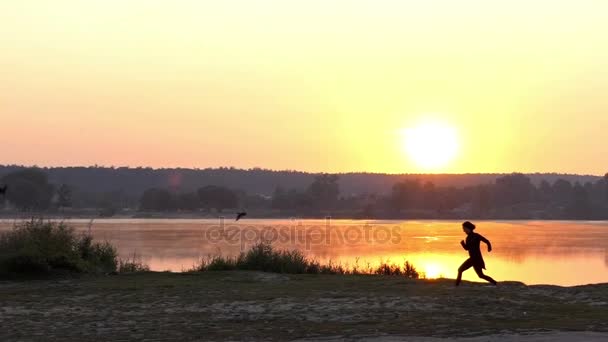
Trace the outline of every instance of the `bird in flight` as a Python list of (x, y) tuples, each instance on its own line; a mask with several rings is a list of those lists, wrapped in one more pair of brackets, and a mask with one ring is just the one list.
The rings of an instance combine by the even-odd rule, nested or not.
[(1, 195), (5, 195), (8, 187), (9, 186), (5, 185), (4, 186), (0, 188), (0, 193)]
[(242, 217), (246, 216), (248, 214), (245, 212), (238, 212), (236, 217), (235, 221), (239, 221)]

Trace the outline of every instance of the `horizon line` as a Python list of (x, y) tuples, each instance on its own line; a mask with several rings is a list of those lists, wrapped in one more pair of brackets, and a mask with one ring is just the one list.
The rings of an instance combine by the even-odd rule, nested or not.
[(228, 169), (242, 171), (265, 171), (278, 173), (283, 172), (300, 173), (314, 175), (324, 174), (337, 175), (360, 174), (403, 176), (408, 175), (439, 176), (460, 175), (506, 175), (513, 174), (536, 175), (553, 175), (570, 176), (593, 177), (605, 177), (608, 173), (601, 175), (587, 174), (551, 172), (527, 172), (521, 171), (499, 172), (475, 172), (453, 173), (446, 172), (444, 173), (395, 173), (385, 172), (363, 171), (330, 172), (322, 171), (306, 171), (291, 169), (271, 169), (260, 167), (252, 167), (248, 168), (232, 166), (210, 166), (202, 168), (200, 167), (163, 167), (141, 166), (120, 166), (110, 165), (110, 166), (94, 164), (95, 165), (76, 165), (54, 166), (47, 165), (43, 166), (35, 164), (28, 165), (20, 164), (0, 164), (0, 168), (12, 167), (23, 168), (55, 169), (66, 168), (91, 168), (114, 169), (151, 169), (156, 171), (171, 170), (185, 170), (198, 171)]

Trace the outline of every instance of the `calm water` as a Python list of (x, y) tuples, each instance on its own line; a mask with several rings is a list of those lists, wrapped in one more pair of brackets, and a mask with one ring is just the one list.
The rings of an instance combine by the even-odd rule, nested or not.
[[(444, 221), (366, 221), (336, 220), (329, 221), (301, 220), (256, 220), (248, 219), (237, 222), (228, 219), (223, 223), (218, 220), (130, 219), (94, 220), (91, 231), (96, 239), (110, 241), (117, 246), (122, 257), (137, 257), (150, 265), (153, 270), (166, 270), (179, 271), (189, 268), (200, 259), (219, 254), (229, 256), (237, 254), (262, 238), (273, 241), (280, 248), (299, 249), (309, 256), (325, 262), (331, 261), (351, 267), (356, 265), (362, 269), (374, 266), (381, 262), (402, 263), (406, 260), (411, 262), (428, 277), (455, 277), (457, 268), (468, 256), (458, 243), (465, 237), (460, 228), (460, 222)], [(477, 222), (477, 231), (492, 242), (493, 250), (490, 254), (482, 244), (488, 274), (498, 280), (516, 280), (531, 284), (546, 284), (569, 285), (608, 282), (608, 222), (509, 221), (505, 222)], [(80, 230), (87, 230), (88, 219), (68, 221)], [(473, 269), (465, 272), (464, 279), (478, 281)], [(0, 229), (9, 229), (15, 221), (1, 220)]]

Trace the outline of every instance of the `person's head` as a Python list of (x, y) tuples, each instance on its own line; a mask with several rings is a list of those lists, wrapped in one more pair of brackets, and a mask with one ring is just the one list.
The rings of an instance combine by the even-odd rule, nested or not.
[(475, 228), (475, 225), (469, 221), (464, 221), (462, 225), (463, 231), (467, 234), (468, 234), (472, 233)]

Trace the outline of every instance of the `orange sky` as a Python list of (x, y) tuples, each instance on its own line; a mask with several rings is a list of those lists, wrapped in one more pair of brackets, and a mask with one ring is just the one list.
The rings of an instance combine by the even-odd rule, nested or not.
[[(0, 125), (0, 163), (51, 165), (95, 165), (174, 167), (238, 166), (314, 171), (437, 172), (560, 172), (602, 174), (608, 171), (606, 133), (608, 129), (608, 0), (559, 1), (320, 1), (235, 1), (164, 1), (74, 0), (38, 1), (22, 0), (0, 2)], [(404, 152), (402, 131), (430, 119), (443, 122), (457, 131), (459, 149), (453, 161), (435, 169), (424, 169)]]

